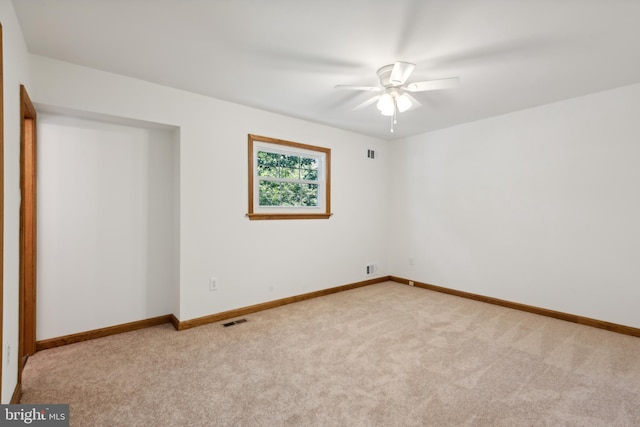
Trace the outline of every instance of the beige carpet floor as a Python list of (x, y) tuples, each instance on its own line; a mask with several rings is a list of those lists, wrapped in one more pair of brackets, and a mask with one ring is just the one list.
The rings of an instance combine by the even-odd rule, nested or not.
[(399, 284), (387, 282), (298, 303), (246, 316), (247, 322), (226, 328), (217, 323), (179, 332), (164, 325), (39, 352), (30, 359), (24, 371), (22, 403), (70, 403), (72, 426), (640, 426), (640, 339)]

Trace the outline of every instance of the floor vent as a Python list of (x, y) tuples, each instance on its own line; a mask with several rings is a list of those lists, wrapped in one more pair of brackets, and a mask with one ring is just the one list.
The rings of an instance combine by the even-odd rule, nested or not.
[(226, 323), (223, 324), (224, 327), (227, 327), (232, 326), (238, 324), (247, 322), (247, 320), (245, 319), (240, 319), (238, 320)]

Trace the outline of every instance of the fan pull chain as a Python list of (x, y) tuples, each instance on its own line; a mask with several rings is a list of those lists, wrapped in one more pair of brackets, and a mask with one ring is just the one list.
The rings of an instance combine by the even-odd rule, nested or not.
[(397, 122), (397, 106), (396, 99), (394, 96), (393, 101), (394, 110), (393, 108), (393, 114), (391, 117), (391, 127), (390, 132), (393, 133), (394, 131), (394, 126)]

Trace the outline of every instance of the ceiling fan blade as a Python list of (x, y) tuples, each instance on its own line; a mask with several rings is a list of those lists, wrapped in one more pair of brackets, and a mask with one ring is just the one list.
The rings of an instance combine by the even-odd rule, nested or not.
[(399, 61), (394, 64), (389, 80), (392, 85), (397, 86), (403, 85), (415, 68), (415, 64), (406, 62)]
[(406, 86), (406, 89), (411, 92), (417, 92), (446, 89), (457, 87), (459, 84), (459, 77), (453, 77), (449, 78), (434, 80), (411, 83)]
[(375, 103), (381, 96), (382, 95), (376, 95), (353, 108), (353, 110), (358, 110), (366, 107)]
[(334, 89), (347, 90), (367, 91), (372, 92), (378, 92), (382, 90), (383, 89), (379, 87), (367, 86), (363, 86), (341, 85), (336, 85)]
[(419, 107), (423, 105), (414, 97), (408, 93), (404, 93), (404, 95), (408, 97), (412, 103), (412, 107), (410, 109), (418, 108)]

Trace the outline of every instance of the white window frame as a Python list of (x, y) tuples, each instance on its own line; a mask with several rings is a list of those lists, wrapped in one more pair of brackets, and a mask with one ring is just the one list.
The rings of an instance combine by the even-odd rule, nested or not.
[[(331, 149), (250, 134), (248, 138), (249, 207), (247, 216), (252, 220), (289, 219), (325, 219), (331, 217), (330, 206), (330, 150)], [(257, 161), (257, 155), (259, 151), (288, 155), (293, 155), (308, 158), (318, 159), (318, 181), (295, 180), (294, 182), (318, 184), (318, 206), (259, 206), (259, 183), (266, 178), (258, 176)], [(266, 180), (274, 180), (270, 178)]]

